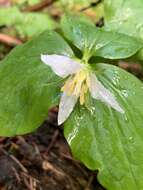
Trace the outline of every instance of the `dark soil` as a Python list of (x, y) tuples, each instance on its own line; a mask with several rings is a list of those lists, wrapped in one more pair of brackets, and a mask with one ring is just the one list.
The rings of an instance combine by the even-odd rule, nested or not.
[(14, 138), (0, 138), (0, 190), (96, 190), (105, 190), (98, 184), (96, 177), (98, 172), (91, 172), (80, 163), (73, 158), (70, 152), (69, 147), (63, 135), (63, 130), (57, 126), (56, 121), (56, 110), (50, 111), (50, 119), (44, 122), (42, 126), (32, 135), (19, 136)]

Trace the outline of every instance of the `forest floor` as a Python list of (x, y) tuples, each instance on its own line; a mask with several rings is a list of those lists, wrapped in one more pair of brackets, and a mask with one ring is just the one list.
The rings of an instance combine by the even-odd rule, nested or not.
[(69, 147), (63, 135), (63, 128), (57, 126), (56, 120), (57, 114), (57, 110), (55, 109), (50, 112), (48, 120), (44, 122), (40, 128), (31, 135), (19, 136), (12, 138), (0, 138), (0, 190), (96, 190), (104, 190), (97, 181), (97, 172), (90, 171), (86, 168), (79, 162), (72, 157)]

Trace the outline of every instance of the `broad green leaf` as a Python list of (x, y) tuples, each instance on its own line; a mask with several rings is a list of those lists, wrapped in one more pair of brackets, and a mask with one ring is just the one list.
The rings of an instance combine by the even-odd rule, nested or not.
[(111, 0), (106, 0), (105, 2), (104, 0), (105, 12), (105, 25), (106, 29), (113, 30), (130, 35), (132, 35), (138, 38), (139, 38), (143, 39), (143, 1), (141, 0), (128, 0), (130, 1), (120, 0), (113, 1)]
[(136, 39), (132, 37), (130, 37), (126, 35), (115, 32), (109, 32), (95, 27), (91, 22), (86, 19), (82, 18), (82, 19), (77, 18), (77, 14), (76, 16), (64, 16), (61, 23), (63, 31), (66, 37), (77, 47), (81, 50), (88, 56), (95, 55), (93, 56), (98, 56), (111, 59), (115, 59), (126, 58), (131, 56), (137, 52), (139, 50), (140, 50), (143, 45), (143, 44)]
[(12, 7), (8, 8), (1, 8), (0, 11), (0, 26), (4, 25), (14, 27), (22, 37), (32, 37), (46, 30), (47, 29), (52, 29), (56, 26), (54, 22), (48, 15), (41, 13), (27, 13), (21, 12), (15, 7)]
[(115, 95), (122, 108), (125, 110), (125, 114), (122, 114), (105, 105), (100, 101), (91, 99), (91, 105), (87, 108), (77, 105), (75, 110), (65, 124), (65, 135), (75, 157), (83, 162), (90, 170), (99, 170), (98, 178), (101, 184), (108, 190), (143, 190), (143, 100), (143, 85), (137, 78), (118, 67), (106, 64), (97, 64), (94, 68), (96, 71), (98, 79)]
[(134, 38), (130, 37), (129, 36), (114, 32), (111, 32), (105, 31), (101, 29), (102, 30), (99, 30), (96, 41), (96, 48), (94, 52), (95, 55), (98, 56), (103, 57), (109, 59), (117, 59), (126, 58), (131, 56), (134, 54), (143, 47), (143, 43), (140, 42)]
[[(66, 15), (62, 17), (61, 24), (62, 29), (66, 38), (70, 40), (73, 44), (81, 50), (84, 51), (87, 49), (89, 49), (90, 50), (94, 45), (95, 44), (93, 36), (94, 37), (96, 33), (96, 31), (94, 25), (92, 22), (82, 15), (69, 16)], [(77, 17), (80, 17), (80, 19), (77, 19)]]
[(57, 34), (53, 31), (47, 31), (25, 44), (14, 49), (0, 64), (0, 136), (10, 136), (28, 133), (40, 126), (40, 125), (48, 115), (48, 109), (57, 104), (60, 96), (60, 89), (62, 82), (61, 78), (57, 77), (51, 70), (51, 69), (40, 61), (40, 55), (48, 53), (49, 54), (53, 54), (55, 53), (69, 56), (73, 56), (72, 51), (65, 41)]
[[(142, 40), (142, 44), (143, 42), (143, 1), (141, 0), (129, 0), (131, 1), (118, 0), (114, 1), (110, 0), (106, 0), (105, 2), (104, 0), (105, 16), (105, 26), (106, 30), (116, 31), (133, 36), (137, 38)], [(143, 60), (143, 50), (139, 52), (138, 58), (141, 60)]]

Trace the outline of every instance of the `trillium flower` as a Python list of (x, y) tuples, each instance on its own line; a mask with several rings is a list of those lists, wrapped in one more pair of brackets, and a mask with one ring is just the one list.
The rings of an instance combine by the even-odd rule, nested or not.
[(85, 104), (85, 97), (88, 91), (89, 91), (92, 97), (93, 98), (99, 100), (103, 102), (107, 105), (113, 108), (117, 111), (121, 113), (124, 113), (124, 111), (120, 106), (117, 101), (115, 97), (109, 90), (105, 88), (97, 78), (95, 74), (88, 68), (87, 64), (83, 64), (78, 61), (77, 61), (66, 56), (65, 56), (53, 54), (51, 55), (41, 55), (41, 60), (46, 64), (51, 67), (51, 68), (55, 74), (63, 78), (69, 77), (68, 78), (62, 88), (61, 87), (62, 94), (59, 106), (58, 121), (58, 125), (62, 124), (69, 116), (73, 110), (75, 105), (79, 99), (81, 105)]

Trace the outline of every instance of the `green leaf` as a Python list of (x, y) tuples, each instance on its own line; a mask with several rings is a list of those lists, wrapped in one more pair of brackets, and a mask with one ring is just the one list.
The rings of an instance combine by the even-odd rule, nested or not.
[[(61, 22), (61, 26), (65, 36), (68, 39), (77, 47), (81, 50), (91, 49), (92, 48), (94, 44), (94, 40), (93, 37), (96, 33), (94, 25), (92, 22), (82, 15), (68, 16), (64, 15), (66, 16), (63, 16)], [(80, 19), (77, 19), (77, 17), (80, 17)]]
[(114, 32), (110, 32), (102, 30), (99, 30), (99, 35), (98, 33), (96, 43), (97, 48), (95, 49), (95, 53), (93, 53), (97, 56), (103, 57), (109, 59), (117, 59), (126, 58), (131, 56), (134, 54), (143, 47), (143, 43), (140, 42), (134, 38), (130, 37), (129, 36)]
[(52, 29), (56, 26), (54, 22), (48, 15), (41, 13), (27, 13), (21, 12), (15, 7), (12, 7), (8, 8), (1, 8), (0, 11), (0, 26), (4, 25), (14, 27), (22, 37), (32, 37), (46, 30), (47, 29)]
[(110, 30), (114, 30), (128, 35), (135, 36), (135, 37), (143, 39), (143, 1), (141, 0), (129, 0), (131, 1), (119, 0), (114, 1), (110, 0), (106, 0), (105, 2), (104, 0), (105, 14), (105, 25), (106, 29)]
[(63, 31), (67, 39), (68, 39), (78, 48), (82, 51), (83, 51), (86, 56), (98, 56), (110, 59), (117, 59), (130, 57), (143, 47), (143, 44), (136, 39), (132, 37), (130, 37), (126, 35), (115, 32), (109, 32), (95, 27), (92, 22), (82, 17), (79, 20), (78, 16), (64, 16), (61, 23)]
[[(116, 2), (111, 0), (106, 0), (105, 2), (104, 0), (105, 16), (105, 26), (106, 30), (112, 30), (116, 31), (136, 37), (137, 39), (141, 39), (143, 44), (143, 10), (143, 1), (141, 0), (132, 0), (128, 1), (120, 0), (116, 0)], [(139, 52), (138, 59), (143, 60), (143, 50)]]
[(125, 114), (122, 114), (105, 105), (100, 101), (91, 99), (91, 105), (87, 108), (77, 105), (75, 110), (65, 124), (65, 135), (75, 157), (83, 162), (89, 169), (94, 170), (98, 169), (99, 171), (98, 178), (101, 184), (109, 190), (143, 190), (143, 120), (142, 122), (143, 114), (143, 85), (137, 78), (118, 67), (106, 64), (98, 64), (93, 68), (97, 70), (97, 76), (104, 86), (110, 90), (116, 97), (121, 107), (125, 110)]
[(73, 56), (72, 51), (65, 41), (57, 34), (53, 31), (46, 31), (40, 35), (36, 38), (23, 45), (16, 48), (1, 62), (0, 67), (0, 136), (11, 136), (28, 133), (39, 127), (42, 122), (44, 121), (48, 114), (48, 109), (57, 104), (60, 94), (60, 88), (63, 81), (51, 71), (51, 69), (40, 61), (40, 55), (48, 53), (49, 54), (55, 54), (53, 53), (61, 54), (69, 56)]

